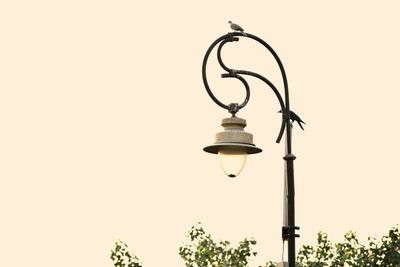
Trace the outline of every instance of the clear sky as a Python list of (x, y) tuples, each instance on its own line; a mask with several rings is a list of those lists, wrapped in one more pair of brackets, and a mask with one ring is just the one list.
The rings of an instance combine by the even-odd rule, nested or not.
[[(184, 266), (177, 252), (191, 226), (200, 221), (213, 236), (235, 242), (253, 236), (258, 242), (254, 267), (266, 260), (279, 260), (281, 253), (280, 227), (282, 222), (283, 160), (284, 145), (274, 143), (280, 125), (279, 106), (272, 92), (257, 80), (249, 79), (252, 94), (248, 106), (237, 114), (247, 120), (247, 130), (254, 134), (254, 142), (265, 151), (261, 154), (249, 156), (244, 171), (235, 179), (228, 179), (219, 168), (217, 158), (203, 152), (202, 148), (212, 142), (222, 120), (228, 113), (213, 103), (206, 93), (201, 80), (201, 63), (206, 50), (215, 39), (229, 31), (228, 20), (239, 23), (245, 30), (266, 40), (281, 57), (288, 76), (292, 108), (307, 122), (304, 132), (295, 126), (293, 152), (297, 157), (295, 164), (297, 225), (301, 226), (299, 245), (314, 242), (318, 231), (326, 231), (333, 241), (339, 241), (347, 230), (355, 229), (362, 238), (383, 235), (400, 221), (399, 204), (399, 72), (400, 66), (398, 1), (280, 1), (276, 3), (268, 1), (40, 1), (3, 1), (0, 5), (0, 246), (0, 266), (112, 266), (109, 253), (115, 239), (123, 239), (147, 266)], [(247, 40), (242, 40), (223, 51), (228, 65), (262, 73), (282, 89), (277, 65), (263, 48)], [(213, 56), (208, 72), (216, 95), (227, 103), (241, 101), (245, 94), (239, 82), (219, 80), (220, 71)]]

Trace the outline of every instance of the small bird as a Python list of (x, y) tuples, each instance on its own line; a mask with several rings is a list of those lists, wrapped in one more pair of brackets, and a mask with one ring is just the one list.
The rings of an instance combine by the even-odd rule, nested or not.
[[(292, 111), (290, 111), (290, 118), (292, 121), (292, 122), (296, 121), (299, 125), (302, 130), (304, 130), (304, 129), (301, 123), (307, 124), (305, 122), (301, 120), (301, 119), (297, 114)], [(281, 109), (278, 113), (282, 113)]]
[(244, 34), (244, 29), (240, 26), (239, 25), (232, 22), (233, 21), (228, 21), (229, 25), (230, 23), (230, 28), (235, 31), (238, 31), (242, 33), (246, 36), (245, 32)]

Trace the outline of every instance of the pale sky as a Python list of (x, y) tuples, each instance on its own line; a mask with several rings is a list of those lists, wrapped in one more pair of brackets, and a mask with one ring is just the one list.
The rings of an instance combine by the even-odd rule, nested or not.
[[(292, 107), (306, 123), (304, 132), (295, 126), (293, 149), (295, 156), (296, 220), (301, 229), (297, 244), (315, 243), (317, 231), (325, 230), (333, 241), (339, 241), (347, 230), (356, 230), (360, 237), (381, 236), (400, 221), (399, 204), (399, 96), (400, 42), (398, 9), (398, 1), (281, 1), (276, 4), (271, 1), (80, 1), (3, 1), (0, 5), (0, 162), (0, 266), (89, 266), (112, 267), (109, 252), (117, 238), (125, 241), (146, 266), (185, 266), (177, 253), (191, 226), (200, 221), (206, 230), (216, 238), (236, 242), (247, 237), (256, 238), (258, 255), (251, 266), (270, 260), (279, 261), (281, 253), (281, 240), (284, 144), (274, 143), (280, 126), (279, 107), (273, 92), (258, 80), (248, 79), (252, 91), (250, 103), (237, 114), (247, 120), (247, 130), (253, 134), (255, 144), (264, 150), (261, 154), (249, 156), (244, 171), (235, 179), (228, 179), (219, 168), (217, 157), (202, 151), (203, 146), (211, 144), (223, 118), (230, 115), (211, 101), (202, 84), (201, 65), (206, 50), (213, 41), (229, 31), (228, 19), (239, 23), (244, 29), (268, 42), (280, 56), (287, 72)], [(258, 72), (269, 78), (282, 90), (278, 67), (265, 49), (248, 40), (242, 40), (223, 51), (224, 60), (232, 66)], [(209, 72), (215, 94), (226, 103), (242, 101), (245, 92), (238, 82), (219, 79), (221, 71), (212, 56)]]

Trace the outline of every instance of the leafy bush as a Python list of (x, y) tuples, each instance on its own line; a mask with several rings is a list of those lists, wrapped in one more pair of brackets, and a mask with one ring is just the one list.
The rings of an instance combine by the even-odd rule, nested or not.
[(115, 267), (142, 267), (142, 265), (139, 261), (136, 255), (130, 253), (126, 244), (119, 240), (117, 240), (116, 242), (115, 240), (114, 248), (111, 252), (111, 259), (113, 262)]
[(299, 251), (297, 258), (297, 267), (339, 267), (343, 266), (360, 267), (373, 267), (377, 266), (392, 267), (400, 267), (400, 231), (399, 227), (394, 227), (389, 232), (387, 236), (383, 236), (379, 241), (374, 238), (368, 238), (368, 244), (364, 245), (360, 243), (355, 233), (351, 231), (345, 234), (344, 241), (336, 244), (335, 245), (330, 242), (326, 233), (319, 232), (317, 240), (317, 244), (315, 247), (307, 245), (303, 246)]
[(252, 245), (256, 245), (256, 241), (252, 239), (245, 239), (239, 243), (236, 248), (230, 246), (230, 241), (223, 241), (217, 242), (212, 239), (210, 235), (206, 233), (200, 225), (197, 225), (192, 227), (189, 233), (190, 242), (180, 247), (179, 254), (185, 262), (186, 267), (229, 267), (233, 266), (238, 267), (246, 267), (251, 257), (256, 256), (256, 252), (252, 251)]

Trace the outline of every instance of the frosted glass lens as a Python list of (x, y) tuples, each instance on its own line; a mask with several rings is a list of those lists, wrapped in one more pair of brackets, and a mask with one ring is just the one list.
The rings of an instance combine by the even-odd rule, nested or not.
[(247, 155), (246, 150), (245, 148), (241, 149), (230, 149), (226, 148), (224, 149), (220, 149), (218, 152), (219, 161), (222, 168), (226, 175), (227, 175), (232, 178), (237, 176), (241, 172), (244, 167), (246, 160)]

